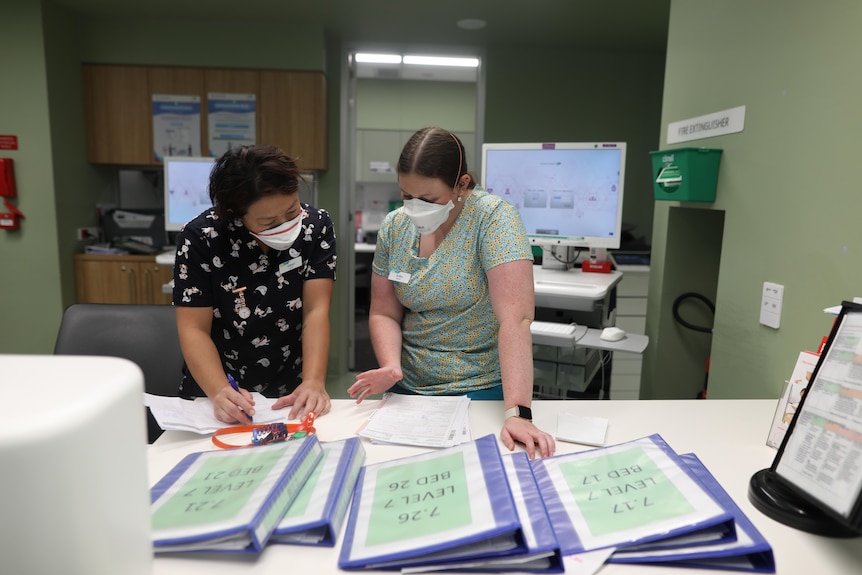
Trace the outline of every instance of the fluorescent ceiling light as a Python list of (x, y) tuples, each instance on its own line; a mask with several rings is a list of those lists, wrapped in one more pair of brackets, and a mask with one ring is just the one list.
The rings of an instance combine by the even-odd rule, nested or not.
[(356, 53), (355, 58), (356, 62), (363, 63), (373, 63), (396, 64), (400, 64), (402, 60), (401, 56), (397, 54), (364, 53)]
[(462, 67), (478, 67), (480, 61), (476, 58), (450, 57), (420, 56), (409, 55), (405, 55), (403, 59), (404, 64), (439, 66)]

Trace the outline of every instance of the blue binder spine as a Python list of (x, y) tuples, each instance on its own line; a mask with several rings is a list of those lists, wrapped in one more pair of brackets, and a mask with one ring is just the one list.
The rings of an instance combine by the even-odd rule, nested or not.
[[(349, 505), (359, 472), (365, 460), (365, 451), (358, 436), (344, 440), (322, 443), (325, 454), (318, 465), (322, 467), (315, 470), (293, 505), (298, 505), (304, 500), (312, 508), (301, 516), (291, 516), (292, 508), (288, 509), (288, 514), (276, 528), (270, 541), (272, 543), (325, 546), (334, 546)], [(325, 501), (319, 508), (315, 506), (319, 497)], [(302, 536), (316, 532), (318, 536)]]
[(522, 451), (509, 456), (514, 469), (514, 473), (523, 498), (524, 508), (523, 512), (518, 508), (528, 554), (543, 554), (550, 553), (547, 568), (541, 570), (545, 572), (564, 572), (564, 567), (560, 550), (560, 546), (555, 534), (528, 456)]
[(645, 563), (678, 567), (697, 568), (707, 568), (765, 573), (774, 573), (776, 569), (773, 551), (770, 545), (748, 518), (695, 454), (691, 453), (679, 456), (698, 478), (702, 481), (718, 504), (731, 513), (734, 519), (738, 536), (735, 541), (726, 542), (710, 545), (659, 552), (621, 550), (612, 555), (609, 561), (620, 563)]
[(343, 459), (339, 463), (338, 477), (343, 474), (345, 478), (337, 498), (333, 498), (329, 532), (331, 536), (325, 541), (327, 545), (334, 546), (348, 509), (360, 470), (365, 463), (365, 452), (359, 437), (349, 438), (351, 447), (345, 447), (346, 451), (350, 450), (352, 453), (349, 459)]
[[(670, 446), (657, 433), (637, 440), (581, 452), (561, 455), (534, 461), (532, 465), (547, 507), (550, 518), (564, 555), (608, 547), (622, 547), (658, 541), (690, 533), (732, 521), (732, 515), (717, 505), (708, 490)], [(569, 489), (573, 486), (558, 487), (554, 476), (559, 477), (561, 466), (590, 460), (607, 457), (609, 462), (613, 462), (635, 449), (640, 449), (644, 454), (653, 453), (646, 461), (653, 462), (659, 460), (657, 472), (664, 474), (671, 473), (678, 479), (673, 483), (684, 483), (697, 511), (639, 527), (618, 529), (599, 535), (585, 532), (579, 533), (573, 517), (585, 524), (576, 503), (573, 509), (567, 508), (566, 501), (575, 501)], [(626, 484), (616, 486), (623, 493), (631, 487)], [(639, 486), (633, 486), (635, 492)]]
[[(306, 450), (308, 454), (291, 470), (289, 465), (282, 477), (279, 488), (273, 495), (272, 499), (263, 506), (254, 520), (257, 526), (254, 530), (254, 552), (260, 552), (266, 544), (278, 523), (283, 516), (313, 470), (322, 453), (322, 449), (316, 435), (306, 436)], [(308, 438), (314, 439), (308, 442)]]
[(318, 439), (313, 435), (295, 442), (227, 451), (212, 451), (189, 454), (150, 489), (151, 505), (156, 505), (162, 497), (171, 496), (171, 491), (174, 486), (181, 488), (180, 482), (195, 464), (204, 464), (213, 458), (241, 458), (251, 454), (262, 454), (263, 450), (284, 451), (279, 462), (270, 473), (279, 473), (249, 520), (238, 523), (223, 522), (221, 527), (201, 525), (196, 529), (192, 527), (186, 535), (161, 537), (156, 529), (153, 533), (154, 551), (161, 552), (209, 551), (231, 553), (259, 553), (266, 543), (278, 521), (283, 515), (314, 467), (322, 452)]
[[(511, 494), (495, 436), (489, 435), (468, 443), (420, 455), (363, 467), (360, 471), (353, 497), (338, 563), (339, 568), (350, 570), (371, 568), (380, 569), (392, 569), (410, 566), (438, 564), (456, 559), (476, 558), (479, 554), (472, 545), (503, 537), (517, 539), (520, 535), (520, 524)], [(482, 491), (466, 481), (472, 506), (477, 497), (482, 499), (481, 504), (490, 513), (491, 521), (484, 517), (473, 517), (469, 526), (458, 530), (457, 536), (448, 530), (430, 536), (423, 534), (401, 540), (396, 544), (376, 545), (386, 550), (379, 550), (366, 544), (368, 524), (375, 493), (372, 478), (390, 468), (432, 461), (459, 453), (463, 457), (468, 478), (476, 472), (481, 473)], [(490, 553), (495, 554), (511, 553), (511, 547)], [(387, 529), (397, 529), (396, 525), (386, 525)], [(477, 522), (483, 526), (476, 528)]]

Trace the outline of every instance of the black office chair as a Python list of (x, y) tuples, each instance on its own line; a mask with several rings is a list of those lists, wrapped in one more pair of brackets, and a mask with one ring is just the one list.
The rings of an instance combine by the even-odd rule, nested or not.
[[(175, 309), (170, 305), (115, 304), (78, 303), (69, 306), (64, 312), (53, 352), (58, 355), (95, 355), (120, 357), (133, 361), (143, 370), (146, 393), (164, 396), (177, 396), (182, 374), (183, 360), (177, 331)], [(163, 432), (147, 408), (148, 440), (152, 444)]]

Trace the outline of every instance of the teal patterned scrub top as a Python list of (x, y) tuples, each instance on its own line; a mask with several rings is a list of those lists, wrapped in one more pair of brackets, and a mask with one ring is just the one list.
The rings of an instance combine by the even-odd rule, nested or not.
[(379, 230), (372, 271), (393, 281), (397, 298), (405, 308), (402, 324), (402, 387), (417, 393), (432, 395), (460, 395), (502, 384), (497, 344), (499, 325), (492, 308), (486, 272), (497, 265), (518, 260), (532, 259), (532, 253), (522, 220), (514, 207), (501, 198), (475, 188), (468, 197), (452, 228), (430, 258), (418, 257), (420, 233), (400, 208), (388, 214)]

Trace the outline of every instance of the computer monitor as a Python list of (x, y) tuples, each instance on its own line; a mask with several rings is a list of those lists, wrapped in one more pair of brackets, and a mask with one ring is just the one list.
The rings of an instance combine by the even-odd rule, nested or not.
[(209, 194), (209, 178), (216, 161), (215, 157), (165, 157), (164, 162), (164, 192), (165, 230), (169, 232), (178, 232), (188, 222), (193, 219), (206, 209), (212, 206)]
[(827, 536), (854, 537), (862, 535), (862, 304), (844, 302), (810, 378), (808, 384), (771, 467), (753, 474), (749, 486), (749, 498), (753, 505), (769, 517), (798, 529)]
[(621, 235), (626, 146), (625, 142), (592, 142), (588, 143), (484, 143), (482, 149), (483, 156), (481, 182), (489, 193), (501, 196), (517, 208), (521, 216), (531, 243), (542, 247), (619, 248)]

